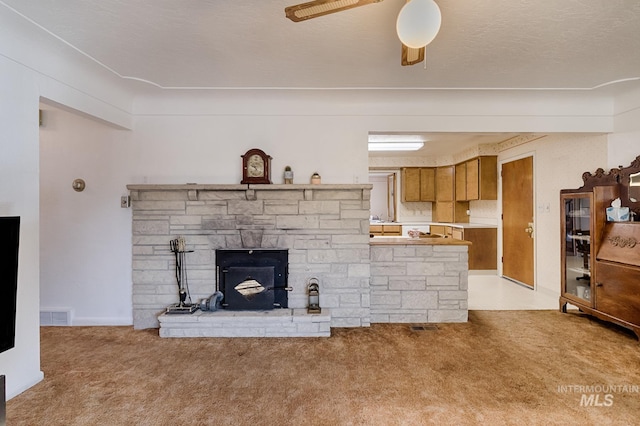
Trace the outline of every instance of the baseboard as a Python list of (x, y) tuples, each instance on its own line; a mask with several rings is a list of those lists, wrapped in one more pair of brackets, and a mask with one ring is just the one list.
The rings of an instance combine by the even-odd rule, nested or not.
[(496, 276), (498, 275), (498, 271), (494, 269), (495, 270), (470, 270), (468, 271), (468, 275), (487, 275)]
[(72, 325), (75, 326), (129, 326), (133, 325), (133, 316), (129, 317), (74, 317)]
[(14, 387), (10, 387), (11, 381), (8, 381), (7, 386), (7, 400), (9, 400), (25, 391), (39, 383), (44, 379), (44, 375), (43, 371), (39, 371), (34, 376), (25, 382), (21, 383), (20, 386)]
[(560, 296), (560, 289), (558, 285), (558, 288), (554, 290), (554, 289), (547, 288), (545, 287), (537, 286), (536, 291), (542, 294), (549, 295), (547, 296), (559, 298)]

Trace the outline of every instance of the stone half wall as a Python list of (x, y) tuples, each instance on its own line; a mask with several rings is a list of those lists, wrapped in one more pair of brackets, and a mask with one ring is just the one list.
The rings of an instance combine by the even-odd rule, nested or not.
[(370, 325), (370, 277), (369, 218), (371, 184), (354, 185), (128, 185), (133, 207), (132, 239), (133, 249), (133, 310), (134, 328), (158, 328), (158, 317), (166, 307), (178, 301), (174, 254), (170, 251), (169, 242), (179, 236), (185, 237), (188, 250), (194, 251), (186, 254), (187, 275), (192, 303), (211, 295), (216, 289), (215, 249), (276, 248), (289, 250), (289, 286), (293, 288), (289, 295), (289, 308), (307, 308), (306, 288), (310, 278), (318, 278), (320, 285), (320, 304), (331, 311), (331, 327), (357, 327)]
[(370, 286), (371, 294), (370, 319), (372, 323), (429, 323), (466, 322), (468, 318), (468, 245), (373, 245), (371, 249), (371, 277)]

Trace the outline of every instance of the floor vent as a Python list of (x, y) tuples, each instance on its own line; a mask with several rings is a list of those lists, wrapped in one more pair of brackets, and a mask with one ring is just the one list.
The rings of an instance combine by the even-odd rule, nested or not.
[(435, 331), (438, 329), (437, 325), (433, 324), (427, 324), (425, 325), (411, 325), (410, 327), (411, 331), (417, 331), (415, 332), (422, 331)]
[(71, 310), (48, 310), (46, 311), (40, 311), (40, 326), (71, 326)]

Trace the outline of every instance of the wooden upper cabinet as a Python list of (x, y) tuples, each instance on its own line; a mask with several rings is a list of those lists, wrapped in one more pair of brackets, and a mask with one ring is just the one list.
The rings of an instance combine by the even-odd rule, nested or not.
[(420, 168), (420, 201), (435, 201), (436, 197), (436, 187), (435, 172), (435, 168)]
[(436, 201), (454, 201), (454, 190), (455, 184), (454, 180), (455, 166), (444, 166), (436, 168)]
[(402, 168), (401, 173), (402, 182), (401, 183), (401, 194), (403, 202), (409, 202), (420, 201), (420, 168), (410, 167), (412, 168)]
[(498, 177), (497, 156), (482, 156), (477, 159), (478, 168), (477, 171), (477, 181), (476, 185), (478, 189), (477, 198), (472, 199), (487, 200), (497, 200), (498, 196)]
[(467, 186), (466, 179), (466, 169), (467, 171), (466, 163), (460, 163), (455, 166), (455, 199), (462, 201), (467, 200), (467, 194), (466, 190)]
[(460, 201), (475, 200), (497, 200), (497, 156), (481, 156), (456, 165), (456, 200)]
[(435, 168), (430, 168), (410, 167), (408, 168), (402, 168), (402, 181), (401, 185), (402, 189), (402, 202), (435, 201)]
[(480, 178), (479, 174), (480, 166), (479, 167), (480, 159), (478, 158), (466, 161), (466, 200), (476, 200), (480, 199)]

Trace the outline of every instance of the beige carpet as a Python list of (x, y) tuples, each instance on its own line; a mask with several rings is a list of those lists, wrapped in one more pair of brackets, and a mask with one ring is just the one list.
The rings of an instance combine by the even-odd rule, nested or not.
[[(640, 386), (640, 345), (634, 335), (622, 329), (582, 316), (551, 311), (518, 311), (502, 312), (474, 311), (467, 324), (440, 324), (436, 330), (414, 331), (407, 325), (379, 325), (356, 329), (334, 329), (330, 338), (250, 338), (160, 339), (157, 330), (134, 331), (131, 327), (48, 327), (42, 329), (42, 367), (46, 380), (7, 402), (8, 425), (312, 425), (529, 424), (640, 424), (640, 393), (632, 391)], [(616, 386), (609, 405), (604, 390), (589, 407), (581, 406), (582, 390), (571, 386)]]

